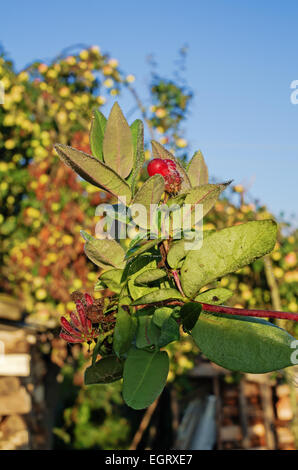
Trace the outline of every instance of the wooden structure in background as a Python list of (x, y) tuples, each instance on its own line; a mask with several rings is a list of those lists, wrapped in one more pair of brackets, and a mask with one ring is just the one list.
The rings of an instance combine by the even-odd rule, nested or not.
[(44, 363), (36, 345), (36, 332), (32, 329), (22, 325), (22, 311), (21, 306), (7, 296), (1, 296), (0, 301), (0, 450), (12, 450), (43, 449), (48, 448), (49, 437), (45, 425), (45, 392), (43, 380), (46, 371)]

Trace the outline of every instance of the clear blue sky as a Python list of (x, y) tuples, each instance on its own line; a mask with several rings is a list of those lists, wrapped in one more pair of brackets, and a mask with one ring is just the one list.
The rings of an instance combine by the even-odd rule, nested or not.
[[(190, 46), (186, 76), (189, 84), (195, 92), (195, 98), (186, 128), (192, 151), (199, 148), (203, 151), (212, 175), (224, 180), (233, 178), (235, 183), (253, 184), (249, 192), (267, 204), (276, 215), (283, 210), (289, 215), (295, 212), (297, 224), (298, 150), (298, 105), (293, 105), (290, 100), (290, 83), (298, 78), (298, 0), (150, 0), (116, 0), (112, 2), (99, 0), (52, 0), (48, 3), (37, 0), (12, 0), (1, 3), (1, 18), (0, 41), (15, 62), (18, 69), (35, 59), (50, 59), (67, 46), (78, 43), (96, 44), (119, 60), (123, 69), (136, 75), (139, 93), (143, 95), (148, 78), (147, 54), (154, 53), (163, 75), (171, 74), (178, 49), (186, 43)], [(125, 110), (129, 105), (128, 97), (119, 101)]]

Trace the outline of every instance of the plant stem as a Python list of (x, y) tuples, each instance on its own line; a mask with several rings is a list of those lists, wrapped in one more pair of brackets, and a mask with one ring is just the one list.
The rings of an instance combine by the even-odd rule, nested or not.
[(177, 287), (182, 296), (185, 297), (185, 295), (182, 288), (179, 277), (178, 272), (175, 270), (173, 270), (172, 273), (173, 276)]
[(270, 311), (264, 310), (246, 309), (227, 307), (223, 306), (213, 305), (202, 303), (202, 309), (207, 312), (228, 314), (233, 315), (245, 316), (254, 317), (259, 317), (276, 318), (290, 320), (294, 321), (298, 321), (298, 314), (288, 312)]

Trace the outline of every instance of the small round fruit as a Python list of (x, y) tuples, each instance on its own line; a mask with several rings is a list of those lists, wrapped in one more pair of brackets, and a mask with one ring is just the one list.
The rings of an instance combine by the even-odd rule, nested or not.
[(167, 165), (163, 159), (156, 158), (149, 162), (147, 169), (149, 176), (152, 176), (156, 174), (160, 174), (163, 176), (169, 172), (168, 167)]

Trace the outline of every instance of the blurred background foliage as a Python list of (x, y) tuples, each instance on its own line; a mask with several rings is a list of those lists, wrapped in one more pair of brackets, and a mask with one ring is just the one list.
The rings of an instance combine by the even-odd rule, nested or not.
[[(92, 233), (97, 220), (94, 216), (96, 206), (109, 198), (89, 184), (78, 179), (75, 173), (59, 162), (53, 148), (55, 142), (67, 144), (89, 153), (89, 128), (92, 109), (112, 104), (114, 98), (127, 90), (135, 101), (136, 117), (142, 117), (147, 125), (147, 134), (166, 145), (185, 161), (188, 145), (183, 129), (189, 110), (193, 94), (183, 78), (186, 49), (181, 49), (174, 78), (161, 77), (153, 60), (149, 88), (150, 102), (139, 97), (134, 82), (134, 76), (121, 71), (117, 60), (101, 52), (97, 45), (74, 52), (68, 49), (50, 63), (35, 62), (18, 73), (3, 51), (0, 56), (0, 79), (5, 88), (5, 103), (0, 106), (0, 191), (1, 209), (0, 222), (1, 292), (21, 300), (25, 313), (25, 321), (45, 327), (46, 333), (40, 335), (40, 351), (57, 366), (57, 380), (60, 385), (59, 405), (56, 412), (55, 447), (116, 449), (127, 448), (140, 420), (141, 412), (128, 412), (122, 401), (119, 384), (83, 387), (83, 373), (89, 358), (88, 347), (77, 345), (70, 348), (57, 334), (60, 316), (74, 309), (69, 294), (75, 290), (88, 292), (97, 297), (103, 294), (92, 290), (100, 271), (83, 254), (83, 241), (79, 233), (82, 228)], [(287, 223), (279, 219), (280, 227), (278, 241), (273, 252), (265, 260), (259, 260), (235, 274), (222, 278), (219, 285), (233, 289), (235, 294), (228, 303), (236, 307), (273, 308), (297, 312), (297, 298), (298, 282), (297, 255), (298, 241), (297, 232)], [(204, 229), (221, 228), (252, 220), (272, 217), (265, 207), (251, 197), (245, 187), (237, 184), (224, 195), (204, 222)], [(187, 373), (195, 364), (198, 351), (188, 338), (180, 344), (167, 347), (173, 360), (168, 380), (178, 395), (183, 395), (188, 388)], [(146, 159), (150, 160), (150, 152), (146, 149)], [(214, 175), (217, 168), (210, 168), (210, 173)], [(286, 324), (292, 331), (295, 326)]]

